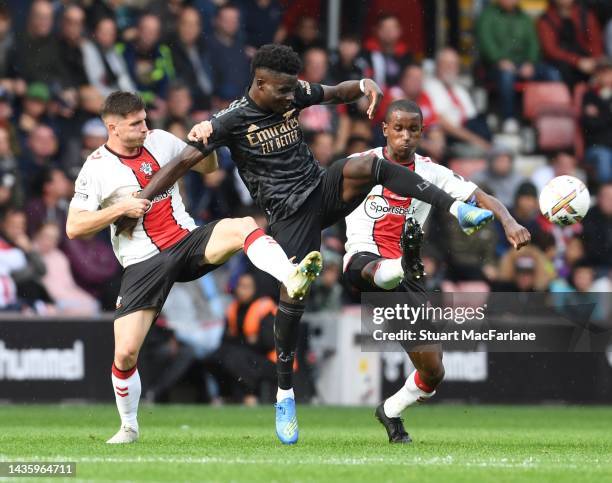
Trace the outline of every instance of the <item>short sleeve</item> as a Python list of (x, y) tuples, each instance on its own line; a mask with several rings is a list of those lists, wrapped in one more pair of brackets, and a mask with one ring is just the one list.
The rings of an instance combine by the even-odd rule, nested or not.
[(223, 111), (221, 111), (218, 115), (210, 119), (213, 129), (213, 131), (206, 144), (202, 143), (203, 142), (188, 141), (187, 144), (197, 149), (205, 156), (206, 156), (218, 148), (227, 145), (229, 138), (229, 130), (227, 126), (227, 122), (221, 118)]
[(307, 82), (303, 80), (299, 80), (295, 93), (295, 105), (300, 109), (323, 103), (323, 88), (321, 84)]
[(86, 162), (80, 172), (75, 182), (75, 191), (69, 207), (89, 211), (96, 211), (99, 207), (101, 203), (101, 196), (99, 184), (92, 172), (91, 165)]
[(446, 192), (458, 201), (468, 201), (471, 196), (478, 187), (473, 182), (467, 181), (461, 176), (455, 173), (451, 170), (443, 166), (431, 163), (431, 165), (435, 170), (435, 185)]
[(182, 152), (187, 145), (187, 143), (174, 135), (164, 130), (156, 129), (151, 132), (149, 141), (154, 149), (156, 153), (163, 153), (163, 156), (157, 156), (158, 161), (162, 166), (167, 163)]

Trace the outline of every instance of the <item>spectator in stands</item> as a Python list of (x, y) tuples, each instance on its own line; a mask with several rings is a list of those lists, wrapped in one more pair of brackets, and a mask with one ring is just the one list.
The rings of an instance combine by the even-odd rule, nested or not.
[(213, 91), (212, 72), (208, 57), (208, 53), (203, 39), (200, 14), (194, 7), (184, 7), (179, 17), (176, 36), (169, 43), (172, 49), (173, 60), (177, 78), (183, 81), (189, 88), (195, 104), (198, 110), (208, 110), (211, 106), (211, 98)]
[(61, 55), (58, 61), (61, 67), (61, 82), (64, 87), (78, 87), (88, 83), (88, 78), (85, 69), (82, 49), (83, 37), (83, 32), (85, 21), (85, 14), (82, 8), (73, 4), (66, 6), (62, 14), (61, 25), (58, 40), (58, 48), (60, 49)]
[(552, 280), (549, 273), (546, 269), (546, 259), (543, 253), (537, 247), (529, 245), (518, 251), (514, 250), (507, 251), (500, 261), (498, 281), (494, 288), (499, 291), (516, 292), (524, 292), (547, 291), (549, 285)]
[(240, 25), (240, 12), (238, 8), (230, 3), (219, 8), (215, 17), (215, 24), (214, 35), (210, 38), (209, 47), (210, 61), (213, 73), (213, 85), (216, 101), (219, 107), (224, 107), (231, 101), (242, 96), (250, 80), (250, 70), (249, 61), (245, 51), (245, 47), (239, 35)]
[(42, 278), (46, 272), (46, 268), (41, 257), (35, 249), (26, 231), (26, 215), (23, 211), (11, 209), (4, 213), (0, 225), (0, 237), (11, 246), (20, 250), (25, 262), (14, 266), (10, 273), (16, 285), (18, 298), (28, 306), (43, 314), (53, 310), (53, 301), (42, 283)]
[(611, 284), (608, 278), (597, 279), (597, 275), (594, 266), (586, 259), (580, 259), (574, 265), (566, 280), (562, 279), (555, 280), (551, 285), (551, 292), (554, 292), (553, 299), (555, 304), (564, 314), (584, 327), (584, 324), (591, 322), (606, 321), (610, 310), (610, 302), (609, 295)]
[[(63, 171), (57, 168), (49, 167), (40, 171), (36, 177), (32, 180), (32, 193), (33, 197), (29, 199), (26, 206), (28, 233), (32, 236), (37, 233), (43, 224), (48, 223), (54, 223), (61, 227), (65, 227), (68, 205), (68, 200), (72, 194), (72, 186)], [(65, 234), (61, 239), (65, 239)]]
[(262, 382), (267, 381), (271, 383), (276, 380), (274, 361), (276, 360), (273, 337), (274, 317), (278, 308), (273, 300), (267, 297), (258, 298), (254, 277), (249, 274), (244, 274), (239, 279), (235, 291), (235, 299), (228, 307), (226, 313), (226, 330), (222, 346), (213, 357), (219, 361), (223, 370), (229, 374), (233, 381), (233, 397), (241, 397), (244, 403), (252, 405), (257, 402), (257, 396), (260, 391)]
[(42, 279), (42, 284), (53, 299), (59, 314), (91, 316), (99, 312), (99, 304), (95, 299), (76, 284), (72, 275), (68, 259), (58, 248), (59, 244), (63, 238), (62, 231), (57, 223), (45, 222), (38, 230), (33, 240), (33, 246), (40, 256), (46, 268), (46, 273)]
[(585, 160), (593, 165), (597, 182), (604, 183), (612, 181), (612, 63), (608, 61), (599, 65), (597, 69), (592, 87), (583, 97), (581, 120), (586, 147)]
[[(334, 152), (343, 152), (349, 135), (351, 121), (344, 105), (314, 105), (300, 112), (300, 122), (303, 130), (310, 132), (326, 131), (335, 133), (335, 139)], [(308, 49), (304, 54), (303, 69), (301, 79), (311, 83), (328, 83), (328, 56), (326, 50), (316, 47)]]
[[(6, 5), (2, 4), (0, 7), (0, 79), (6, 79), (9, 69), (8, 63), (9, 55), (14, 43), (14, 36), (11, 27), (11, 17), (10, 12)], [(9, 87), (11, 85), (9, 80)]]
[(346, 151), (345, 152), (346, 156), (349, 156), (353, 154), (362, 153), (371, 149), (373, 149), (373, 146), (368, 138), (360, 136), (355, 136), (351, 135), (347, 141)]
[(22, 95), (26, 88), (22, 85), (23, 81), (28, 83), (37, 81), (47, 83), (59, 82), (61, 75), (61, 61), (62, 53), (52, 32), (53, 26), (53, 7), (50, 1), (44, 0), (35, 0), (32, 4), (29, 12), (26, 32), (17, 33), (14, 46), (9, 57), (9, 76), (15, 80), (14, 91), (17, 95)]
[(460, 228), (453, 226), (447, 214), (434, 211), (434, 217), (427, 225), (425, 229), (427, 241), (440, 252), (446, 254), (445, 260), (448, 268), (447, 274), (449, 279), (453, 281), (466, 281), (487, 280), (492, 272), (496, 261), (496, 247), (498, 236), (496, 228), (491, 223), (469, 237), (462, 236), (462, 232)]
[(457, 52), (449, 47), (438, 52), (436, 59), (436, 76), (425, 80), (424, 91), (432, 102), (433, 110), (439, 121), (440, 125), (447, 135), (450, 141), (467, 143), (478, 150), (485, 151), (490, 150), (490, 133), (484, 119), (478, 115), (473, 101), (467, 89), (460, 84), (458, 78), (460, 70), (460, 61)]
[(576, 177), (586, 183), (586, 177), (583, 171), (578, 168), (578, 164), (574, 155), (566, 151), (562, 151), (555, 154), (550, 160), (549, 164), (541, 167), (535, 170), (531, 177), (531, 182), (537, 187), (538, 194), (548, 182), (555, 177), (563, 175), (568, 175)]
[(253, 50), (258, 48), (265, 44), (274, 43), (277, 32), (280, 27), (282, 18), (282, 6), (278, 0), (253, 0), (242, 2), (241, 9), (241, 17), (243, 20), (246, 39), (246, 44), (249, 49)]
[(137, 36), (134, 41), (126, 44), (119, 44), (118, 48), (122, 52), (130, 74), (141, 96), (149, 106), (153, 106), (157, 109), (163, 109), (163, 100), (166, 96), (168, 83), (175, 75), (171, 52), (168, 46), (160, 41), (161, 27), (159, 17), (151, 14), (144, 14), (139, 18)]
[[(59, 143), (56, 135), (50, 127), (44, 124), (40, 124), (33, 128), (27, 139), (25, 155), (20, 164), (20, 167), (24, 180), (32, 180), (43, 170), (49, 167), (58, 165), (56, 157), (59, 149)], [(30, 187), (25, 186), (26, 190)]]
[(189, 87), (184, 83), (180, 81), (173, 81), (170, 85), (168, 91), (167, 104), (168, 106), (166, 116), (164, 120), (165, 127), (173, 123), (179, 123), (189, 130), (196, 122), (191, 115), (194, 102)]
[(322, 49), (324, 45), (321, 39), (318, 20), (314, 17), (309, 15), (305, 15), (298, 18), (294, 33), (290, 35), (285, 43), (291, 47), (301, 56), (309, 49), (317, 47)]
[(495, 82), (495, 87), (499, 93), (501, 112), (503, 123), (502, 131), (509, 133), (517, 133), (519, 129), (516, 110), (517, 104), (515, 92), (515, 82), (519, 80), (536, 80), (561, 81), (560, 74), (556, 70), (539, 63), (539, 43), (535, 26), (531, 17), (520, 8), (518, 0), (498, 0), (486, 7), (478, 20), (477, 29), (478, 45), (484, 66), (490, 79)]
[(16, 121), (19, 138), (21, 143), (25, 142), (26, 138), (33, 129), (40, 124), (50, 124), (49, 116), (47, 115), (50, 98), (50, 91), (46, 84), (39, 82), (34, 82), (29, 84), (22, 103), (21, 110)]
[(597, 202), (596, 206), (592, 207), (583, 222), (583, 238), (585, 246), (585, 250), (588, 260), (602, 272), (606, 271), (612, 268), (612, 183), (609, 182), (600, 186), (597, 198)]
[[(538, 239), (541, 235), (542, 230), (539, 223), (540, 214), (538, 196), (538, 192), (535, 186), (531, 182), (526, 181), (517, 188), (512, 209), (510, 210), (512, 215), (520, 225), (524, 226), (531, 234), (534, 240)], [(503, 245), (508, 246), (505, 242)]]
[(325, 250), (322, 254), (325, 260), (325, 264), (322, 272), (319, 278), (317, 278), (311, 287), (309, 297), (307, 304), (307, 311), (340, 311), (342, 307), (342, 285), (339, 283), (342, 275), (342, 257), (336, 252), (329, 250)]
[(325, 131), (314, 132), (309, 143), (309, 146), (315, 158), (322, 167), (329, 167), (334, 160), (335, 153), (334, 150), (334, 135)]
[(572, 88), (576, 83), (588, 80), (589, 76), (595, 71), (597, 59), (603, 55), (603, 42), (600, 26), (594, 14), (581, 2), (573, 0), (549, 0), (549, 6), (537, 21), (537, 29), (545, 61), (549, 63), (559, 70), (564, 82)]
[(124, 57), (119, 54), (116, 49), (117, 43), (117, 27), (113, 18), (105, 17), (98, 21), (93, 32), (93, 40), (84, 40), (81, 45), (84, 67), (88, 82), (97, 89), (105, 97), (115, 90), (135, 91), (136, 87), (130, 76)]
[(360, 55), (361, 51), (361, 43), (358, 36), (350, 34), (345, 34), (340, 39), (337, 52), (333, 54), (330, 62), (329, 75), (330, 79), (335, 83), (339, 83), (346, 80), (359, 80), (367, 76), (369, 67), (367, 61)]
[(24, 199), (21, 170), (19, 168), (18, 161), (14, 153), (11, 145), (9, 131), (5, 127), (0, 127), (0, 211), (5, 207), (9, 206), (18, 207), (22, 206)]
[(389, 87), (398, 84), (402, 71), (412, 60), (412, 56), (409, 52), (407, 47), (401, 40), (402, 32), (402, 28), (398, 18), (394, 15), (390, 14), (384, 14), (379, 17), (376, 27), (376, 47), (369, 52), (367, 57), (372, 71), (372, 78), (382, 87)]
[(65, 240), (60, 247), (69, 260), (74, 278), (78, 285), (97, 299), (100, 303), (103, 310), (108, 311), (114, 310), (119, 289), (120, 281), (120, 268), (111, 247), (106, 232), (89, 239)]
[(495, 145), (487, 155), (488, 161), (488, 165), (487, 169), (475, 174), (471, 179), (478, 185), (485, 185), (492, 190), (494, 196), (502, 202), (508, 208), (512, 207), (517, 189), (524, 182), (524, 177), (516, 172), (514, 165), (514, 152), (510, 149), (502, 145)]
[[(395, 86), (389, 89), (389, 95), (384, 98), (379, 112), (385, 113), (385, 106), (389, 103), (397, 99), (405, 98), (413, 101), (417, 103), (422, 110), (424, 131), (419, 146), (419, 152), (437, 161), (441, 161), (445, 158), (446, 144), (446, 136), (433, 109), (433, 103), (424, 90), (424, 81), (423, 70), (421, 66), (414, 64), (409, 64), (404, 70), (402, 74), (399, 86)], [(382, 123), (384, 114), (379, 114), (380, 117), (375, 117), (375, 119)]]

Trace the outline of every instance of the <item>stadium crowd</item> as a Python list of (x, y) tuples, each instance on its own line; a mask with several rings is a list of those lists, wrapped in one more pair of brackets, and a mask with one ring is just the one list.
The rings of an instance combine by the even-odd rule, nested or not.
[[(106, 140), (106, 130), (98, 115), (105, 96), (117, 89), (138, 91), (147, 103), (149, 125), (185, 138), (192, 124), (208, 118), (243, 93), (250, 80), (249, 58), (264, 43), (284, 42), (303, 56), (302, 80), (317, 83), (336, 83), (349, 79), (373, 78), (386, 91), (384, 100), (373, 122), (365, 114), (366, 105), (314, 106), (303, 112), (300, 121), (316, 159), (325, 167), (339, 158), (384, 144), (380, 126), (387, 103), (398, 98), (410, 98), (420, 104), (426, 125), (420, 152), (454, 169), (500, 199), (532, 234), (533, 244), (517, 252), (509, 248), (500, 226), (493, 224), (468, 238), (440, 212), (425, 228), (427, 241), (423, 254), (429, 289), (448, 291), (610, 291), (612, 255), (612, 60), (612, 8), (601, 0), (542, 0), (540, 12), (524, 12), (518, 0), (474, 1), (474, 50), (460, 52), (456, 34), (449, 35), (450, 45), (437, 51), (424, 26), (432, 2), (365, 0), (345, 19), (337, 50), (327, 50), (325, 2), (306, 0), (167, 0), (0, 1), (0, 309), (28, 314), (87, 316), (114, 309), (121, 273), (106, 231), (88, 240), (69, 240), (65, 233), (66, 212), (73, 192), (73, 181), (86, 157)], [(151, 388), (150, 398), (156, 399), (196, 360), (205, 360), (214, 354), (235, 384), (231, 391), (250, 401), (261, 392), (261, 381), (274, 381), (272, 324), (277, 290), (275, 282), (249, 265), (245, 256), (238, 255), (222, 269), (198, 281), (175, 286), (157, 325), (154, 340), (156, 359), (167, 372)], [(221, 151), (219, 171), (203, 176), (190, 172), (181, 184), (187, 208), (199, 224), (229, 216), (253, 215), (263, 227), (265, 223), (236, 172), (228, 152)], [(539, 214), (538, 192), (551, 178), (564, 174), (576, 175), (590, 186), (594, 205), (582, 224), (563, 228), (549, 223)], [(342, 285), (343, 228), (338, 225), (324, 232), (324, 269), (309, 298), (310, 311), (335, 310), (360, 298)], [(543, 100), (530, 96), (540, 83), (555, 94)]]

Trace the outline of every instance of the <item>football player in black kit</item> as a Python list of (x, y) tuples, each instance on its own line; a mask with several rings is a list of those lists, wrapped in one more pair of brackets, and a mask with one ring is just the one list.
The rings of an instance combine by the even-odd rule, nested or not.
[[(301, 110), (315, 104), (352, 103), (365, 95), (369, 101), (368, 116), (373, 117), (382, 96), (381, 88), (372, 80), (346, 81), (332, 87), (298, 80), (302, 65), (299, 57), (290, 47), (270, 44), (260, 47), (252, 61), (252, 81), (245, 95), (214, 115), (212, 119), (194, 126), (189, 135), (190, 145), (178, 156), (158, 171), (138, 196), (151, 200), (170, 186), (205, 155), (222, 146), (228, 147), (240, 175), (254, 200), (267, 216), (271, 233), (288, 255), (300, 259), (311, 251), (320, 249), (321, 230), (341, 220), (355, 209), (374, 186), (380, 184), (401, 196), (416, 198), (452, 213), (467, 234), (475, 231), (493, 218), (492, 212), (456, 201), (449, 195), (407, 168), (370, 154), (338, 160), (327, 169), (322, 168), (314, 158), (303, 137), (298, 118)], [(298, 429), (292, 383), (292, 376), (299, 324), (304, 310), (304, 301), (290, 298), (282, 285), (274, 329), (277, 358), (278, 387), (276, 410), (276, 433), (282, 443), (291, 444), (298, 442)], [(118, 229), (130, 229), (120, 219)]]

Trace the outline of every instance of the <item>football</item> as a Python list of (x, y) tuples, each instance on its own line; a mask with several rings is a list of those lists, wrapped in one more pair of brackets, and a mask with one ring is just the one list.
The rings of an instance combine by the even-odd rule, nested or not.
[(539, 204), (541, 212), (549, 221), (558, 225), (565, 226), (574, 224), (581, 221), (587, 213), (590, 205), (590, 194), (583, 182), (573, 176), (563, 175), (554, 178), (546, 184), (539, 196)]

